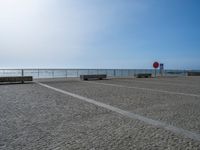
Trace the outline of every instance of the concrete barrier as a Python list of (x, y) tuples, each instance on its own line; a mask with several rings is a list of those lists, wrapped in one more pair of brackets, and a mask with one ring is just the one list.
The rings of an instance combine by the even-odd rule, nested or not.
[(145, 73), (143, 74), (137, 74), (137, 76), (135, 77), (140, 78), (151, 78), (152, 76), (152, 74)]
[(26, 81), (33, 81), (33, 77), (31, 76), (15, 76), (11, 77), (0, 77), (0, 82), (10, 82), (8, 83), (15, 82), (19, 82), (24, 83)]
[(190, 76), (200, 76), (200, 72), (187, 72), (187, 75)]
[(105, 74), (101, 74), (97, 75), (80, 75), (80, 79), (83, 80), (96, 79), (102, 80), (103, 79), (107, 78), (107, 75)]

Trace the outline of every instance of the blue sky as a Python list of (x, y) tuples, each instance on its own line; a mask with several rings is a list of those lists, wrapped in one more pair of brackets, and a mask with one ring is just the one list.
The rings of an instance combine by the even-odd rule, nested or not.
[(0, 64), (0, 68), (95, 68), (151, 68), (154, 60), (164, 63), (166, 68), (171, 69), (200, 69), (200, 1), (198, 0), (27, 0), (0, 0), (0, 51), (1, 55)]

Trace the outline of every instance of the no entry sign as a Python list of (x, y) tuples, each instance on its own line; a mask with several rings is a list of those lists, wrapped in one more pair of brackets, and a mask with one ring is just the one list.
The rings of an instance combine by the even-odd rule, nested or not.
[(158, 62), (154, 62), (153, 65), (153, 66), (156, 70), (159, 66), (159, 63)]

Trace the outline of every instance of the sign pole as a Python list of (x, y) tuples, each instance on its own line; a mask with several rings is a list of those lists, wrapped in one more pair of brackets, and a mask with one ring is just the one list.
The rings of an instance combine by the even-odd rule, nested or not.
[(158, 68), (160, 64), (158, 62), (154, 62), (153, 65), (153, 66), (155, 70), (154, 69), (155, 73), (155, 77), (156, 79), (157, 69)]

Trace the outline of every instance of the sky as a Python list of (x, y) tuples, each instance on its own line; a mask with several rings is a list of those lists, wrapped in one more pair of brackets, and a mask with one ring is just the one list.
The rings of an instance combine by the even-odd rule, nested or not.
[(155, 61), (165, 64), (165, 68), (170, 69), (200, 69), (200, 0), (0, 0), (0, 68), (95, 68), (103, 68), (110, 69), (114, 68), (125, 69), (146, 69), (152, 68), (152, 63)]

